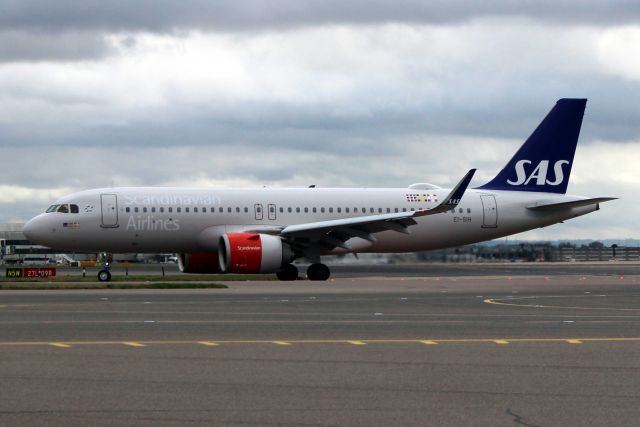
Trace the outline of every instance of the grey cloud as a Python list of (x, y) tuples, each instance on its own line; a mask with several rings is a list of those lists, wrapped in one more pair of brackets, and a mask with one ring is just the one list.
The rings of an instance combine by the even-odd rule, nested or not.
[[(365, 112), (355, 115), (336, 112), (333, 105), (315, 104), (302, 106), (279, 103), (236, 101), (233, 106), (222, 103), (199, 108), (170, 104), (170, 110), (149, 111), (144, 117), (126, 119), (122, 124), (97, 124), (86, 121), (86, 117), (99, 118), (101, 112), (91, 105), (92, 113), (81, 113), (85, 100), (67, 105), (56, 99), (52, 101), (58, 111), (59, 120), (42, 121), (38, 108), (17, 120), (0, 123), (0, 145), (7, 146), (55, 147), (59, 146), (120, 148), (127, 147), (215, 147), (238, 146), (268, 149), (284, 148), (295, 151), (330, 152), (352, 155), (364, 151), (386, 154), (393, 149), (379, 141), (416, 134), (452, 135), (525, 140), (559, 97), (589, 97), (582, 133), (583, 143), (600, 139), (621, 142), (640, 139), (640, 114), (633, 100), (640, 98), (640, 87), (636, 84), (621, 84), (613, 79), (599, 82), (588, 90), (568, 84), (565, 89), (548, 88), (529, 80), (512, 93), (495, 93), (490, 96), (478, 90), (458, 95), (454, 92), (443, 102), (424, 102), (410, 106), (389, 107), (370, 105)], [(0, 100), (0, 110), (11, 111), (11, 103)], [(524, 87), (529, 84), (539, 89), (534, 95)], [(368, 99), (355, 99), (347, 102), (367, 104)]]
[(310, 0), (306, 1), (288, 0), (185, 0), (178, 2), (171, 0), (142, 0), (138, 1), (120, 0), (107, 1), (91, 0), (61, 0), (53, 2), (46, 0), (4, 0), (0, 5), (0, 27), (16, 29), (26, 28), (53, 31), (83, 30), (168, 32), (189, 29), (199, 29), (207, 31), (237, 31), (241, 30), (285, 28), (311, 25), (334, 24), (372, 24), (397, 22), (434, 24), (453, 23), (486, 16), (529, 17), (550, 22), (607, 24), (636, 22), (640, 16), (640, 4), (632, 1), (611, 1), (605, 2), (594, 0), (537, 1), (533, 0), (517, 1), (506, 0), (472, 1), (439, 0), (433, 1), (411, 0), (388, 1), (380, 0)]
[(110, 49), (102, 34), (88, 31), (80, 32), (59, 32), (54, 37), (51, 33), (40, 31), (29, 32), (14, 30), (0, 31), (0, 62), (45, 61), (51, 60), (72, 62), (77, 60), (94, 59), (102, 57), (108, 53)]

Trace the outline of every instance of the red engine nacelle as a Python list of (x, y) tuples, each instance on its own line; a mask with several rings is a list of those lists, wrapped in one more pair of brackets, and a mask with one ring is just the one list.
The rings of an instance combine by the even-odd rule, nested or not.
[(180, 271), (185, 273), (206, 274), (220, 273), (218, 254), (217, 252), (201, 252), (197, 253), (193, 253), (179, 254), (178, 261)]
[(221, 236), (219, 244), (219, 268), (224, 273), (243, 273), (248, 274), (277, 272), (283, 265), (292, 261), (294, 256), (292, 250), (288, 245), (283, 243), (279, 237), (270, 235), (253, 233), (228, 233)]

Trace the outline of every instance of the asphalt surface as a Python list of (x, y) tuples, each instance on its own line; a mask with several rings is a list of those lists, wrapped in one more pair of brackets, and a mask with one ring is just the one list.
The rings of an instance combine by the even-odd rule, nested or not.
[(228, 282), (229, 289), (193, 290), (0, 291), (0, 425), (323, 425), (567, 426), (637, 425), (640, 408), (640, 276), (601, 268), (594, 274), (552, 275), (545, 266), (525, 274), (443, 275), (436, 277), (340, 277), (328, 282)]
[[(389, 277), (433, 277), (505, 275), (537, 275), (541, 274), (554, 276), (563, 275), (598, 275), (603, 276), (640, 274), (640, 262), (595, 262), (591, 263), (577, 262), (537, 263), (443, 263), (397, 264), (337, 263), (329, 264), (333, 278), (360, 278), (364, 276)], [(131, 275), (161, 275), (164, 269), (165, 274), (179, 274), (178, 264), (132, 264), (127, 267), (115, 265), (111, 268), (112, 274), (124, 276), (126, 271)], [(58, 267), (58, 274), (77, 275), (82, 274), (82, 268)], [(100, 268), (86, 268), (87, 275), (96, 275)], [(304, 274), (307, 265), (298, 265), (300, 273)], [(4, 277), (4, 267), (0, 265), (0, 275)]]

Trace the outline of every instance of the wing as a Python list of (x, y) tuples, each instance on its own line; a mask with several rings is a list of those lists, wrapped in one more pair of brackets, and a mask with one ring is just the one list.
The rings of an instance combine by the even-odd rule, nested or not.
[(355, 236), (372, 242), (376, 241), (374, 234), (380, 232), (390, 230), (402, 233), (409, 234), (409, 227), (418, 223), (414, 218), (446, 212), (454, 208), (458, 205), (476, 170), (472, 168), (439, 205), (431, 209), (348, 218), (287, 226), (279, 234), (293, 245), (299, 249), (303, 250), (313, 246), (318, 246), (330, 250), (338, 247), (348, 250), (352, 250), (347, 241)]
[(527, 209), (532, 210), (542, 211), (559, 210), (592, 205), (602, 203), (608, 201), (615, 200), (618, 198), (608, 197), (601, 197), (597, 198), (592, 198), (558, 202), (557, 200), (545, 201), (539, 201), (531, 205), (527, 206)]

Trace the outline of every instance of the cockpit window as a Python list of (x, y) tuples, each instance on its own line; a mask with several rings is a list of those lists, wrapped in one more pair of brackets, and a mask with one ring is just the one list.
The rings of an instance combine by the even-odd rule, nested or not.
[(74, 204), (68, 205), (70, 204), (63, 204), (59, 205), (51, 205), (46, 211), (46, 213), (58, 212), (63, 213), (68, 213), (77, 214), (79, 213), (79, 209), (78, 205)]

